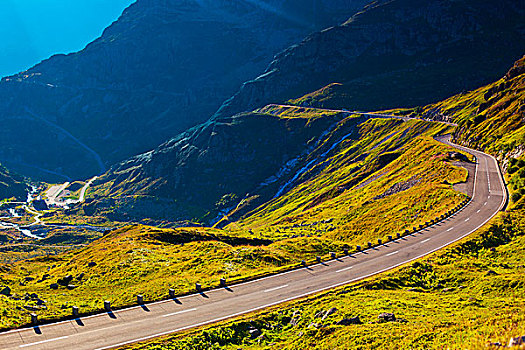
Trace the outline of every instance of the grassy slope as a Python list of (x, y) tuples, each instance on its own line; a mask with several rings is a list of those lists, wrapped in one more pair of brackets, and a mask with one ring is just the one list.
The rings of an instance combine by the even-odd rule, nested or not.
[[(336, 148), (327, 159), (319, 158), (319, 152), (313, 152), (305, 162), (315, 159), (323, 160), (305, 172), (302, 182), (283, 195), (268, 202), (247, 215), (244, 219), (229, 225), (227, 229), (250, 229), (253, 234), (268, 238), (312, 235), (332, 241), (355, 245), (367, 240), (382, 238), (426, 221), (442, 213), (462, 199), (462, 195), (454, 191), (450, 184), (466, 180), (467, 172), (463, 169), (452, 166), (447, 160), (447, 151), (452, 149), (432, 140), (431, 135), (443, 131), (444, 127), (425, 122), (402, 122), (394, 120), (371, 120), (359, 125), (358, 131)], [(414, 187), (384, 198), (374, 198), (386, 192), (395, 184), (407, 182), (412, 179), (419, 181)]]
[[(166, 230), (143, 226), (129, 226), (115, 231), (79, 250), (53, 256), (37, 258), (3, 267), (0, 273), (0, 285), (8, 285), (19, 300), (0, 296), (0, 328), (14, 327), (26, 323), (30, 312), (22, 308), (27, 305), (35, 305), (35, 300), (22, 300), (25, 293), (35, 293), (47, 302), (47, 308), (37, 311), (41, 319), (53, 319), (70, 313), (69, 305), (78, 305), (84, 313), (100, 309), (104, 300), (111, 300), (114, 306), (132, 305), (135, 294), (143, 294), (148, 301), (166, 296), (167, 288), (175, 288), (178, 294), (191, 291), (197, 281), (205, 286), (217, 284), (220, 277), (226, 277), (231, 281), (282, 269), (306, 259), (341, 249), (343, 244), (364, 244), (367, 240), (404, 228), (408, 222), (396, 223), (406, 215), (418, 215), (421, 220), (435, 216), (459, 203), (464, 196), (453, 191), (451, 184), (465, 179), (466, 171), (452, 166), (446, 156), (450, 148), (431, 139), (432, 134), (443, 130), (442, 126), (425, 122), (402, 123), (394, 121), (378, 120), (362, 123), (359, 127), (360, 133), (335, 148), (322, 170), (313, 172), (307, 181), (282, 197), (289, 202), (286, 224), (281, 219), (280, 205), (272, 209), (274, 202), (258, 210), (237, 225), (232, 224), (225, 230), (199, 228)], [(365, 179), (380, 171), (388, 173), (381, 179), (366, 186), (361, 190), (342, 192), (305, 211), (302, 207), (323, 192), (326, 184)], [(382, 194), (397, 182), (406, 180), (419, 172), (422, 180), (415, 188), (378, 200), (370, 200), (370, 193)], [(62, 286), (57, 290), (49, 289), (50, 284), (68, 275), (75, 277), (71, 283), (78, 288), (70, 290)], [(325, 152), (332, 139), (337, 140), (349, 130), (344, 128), (348, 120), (343, 122), (319, 151)], [(344, 232), (358, 214), (370, 218), (355, 231)], [(333, 222), (293, 228), (293, 222), (312, 222), (334, 217)], [(386, 220), (373, 220), (375, 216), (384, 215), (383, 208), (387, 205), (396, 215)], [(392, 162), (384, 162), (381, 157), (400, 147), (398, 157)], [(361, 150), (370, 150), (369, 158), (356, 162), (349, 162)], [(356, 201), (369, 201), (363, 213)], [(266, 245), (259, 239), (269, 239), (275, 243)], [(399, 133), (385, 140), (395, 129)], [(44, 281), (40, 281), (45, 273), (51, 275)], [(96, 267), (89, 267), (88, 262), (96, 262)], [(32, 281), (24, 282), (25, 277), (34, 277)], [(378, 230), (383, 225), (391, 231)], [(410, 161), (417, 156), (420, 162)], [(399, 214), (411, 207), (406, 214)], [(435, 203), (443, 198), (441, 205)], [(83, 278), (76, 279), (83, 272)]]
[(523, 154), (525, 141), (525, 121), (523, 117), (525, 112), (525, 57), (516, 63), (506, 76), (494, 83), (464, 94), (460, 94), (444, 101), (424, 108), (423, 115), (427, 117), (432, 117), (438, 115), (444, 115), (460, 125), (454, 134), (457, 141), (468, 146), (483, 150), (496, 156), (501, 162), (516, 154)]
[[(452, 247), (412, 264), (353, 285), (255, 314), (249, 315), (237, 320), (143, 344), (127, 347), (142, 350), (243, 348), (318, 349), (373, 349), (382, 348), (403, 349), (484, 348), (487, 341), (498, 341), (506, 343), (510, 336), (525, 334), (525, 316), (522, 311), (525, 304), (525, 284), (522, 277), (525, 272), (525, 252), (521, 248), (525, 242), (525, 220), (522, 211), (512, 211), (500, 216), (488, 227)], [(399, 322), (389, 323), (378, 323), (378, 315), (384, 312), (394, 312)], [(346, 326), (333, 325), (344, 317), (359, 317), (363, 324)], [(252, 340), (247, 331), (252, 327), (262, 330), (264, 338)], [(334, 306), (338, 311), (324, 320), (316, 315), (319, 311), (326, 311)]]
[[(525, 334), (524, 295), (525, 254), (522, 248), (525, 242), (525, 169), (523, 119), (523, 83), (525, 76), (508, 74), (507, 78), (472, 92), (456, 96), (432, 106), (410, 110), (400, 110), (396, 112), (440, 119), (451, 119), (460, 125), (456, 134), (458, 141), (494, 154), (508, 166), (507, 180), (514, 200), (509, 211), (500, 215), (488, 226), (459, 243), (420, 261), (351, 286), (259, 313), (246, 316), (241, 319), (131, 347), (135, 349), (152, 349), (271, 348), (293, 349), (316, 348), (320, 349), (431, 348), (474, 348), (484, 349), (489, 341), (506, 343), (510, 337)], [(359, 316), (364, 325), (339, 326), (332, 324), (343, 317)], [(383, 312), (394, 312), (402, 322), (379, 323), (377, 316)], [(316, 312), (329, 310), (333, 306), (339, 310), (324, 321), (315, 317)], [(263, 330), (263, 338), (251, 340), (248, 331), (251, 326)], [(524, 59), (514, 67), (523, 73)], [(324, 99), (329, 89), (315, 93)]]

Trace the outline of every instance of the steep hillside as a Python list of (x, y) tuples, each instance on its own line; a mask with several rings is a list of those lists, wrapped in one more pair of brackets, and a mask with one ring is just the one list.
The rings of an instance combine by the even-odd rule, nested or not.
[[(78, 305), (84, 313), (99, 310), (104, 300), (110, 300), (116, 308), (134, 303), (136, 294), (143, 294), (148, 301), (164, 298), (168, 288), (174, 288), (179, 295), (192, 291), (197, 281), (205, 287), (216, 286), (222, 276), (233, 282), (297, 267), (302, 259), (310, 260), (347, 247), (362, 246), (368, 241), (400, 232), (447, 212), (464, 200), (465, 195), (454, 191), (451, 184), (465, 181), (467, 174), (450, 156), (451, 148), (432, 139), (432, 135), (448, 130), (446, 126), (420, 121), (403, 122), (390, 120), (357, 121), (360, 117), (340, 119), (319, 145), (297, 159), (286, 178), (274, 178), (275, 186), (270, 179), (265, 187), (273, 186), (272, 196), (287, 183), (292, 188), (250, 215), (250, 200), (246, 199), (237, 206), (229, 219), (238, 215), (244, 219), (231, 223), (225, 219), (226, 228), (192, 228), (162, 229), (140, 225), (127, 226), (108, 233), (101, 238), (79, 249), (51, 256), (43, 256), (7, 265), (0, 263), (0, 288), (9, 287), (10, 296), (0, 296), (0, 328), (15, 327), (27, 322), (29, 313), (36, 310), (42, 320), (52, 320), (70, 314), (70, 305)], [(296, 138), (306, 134), (317, 124), (339, 116), (314, 118), (314, 110), (302, 111), (311, 117), (299, 118), (297, 110), (272, 106), (267, 108), (277, 114), (274, 118), (259, 114), (275, 125), (286, 123), (295, 127), (306, 121), (312, 125), (296, 130)], [(263, 148), (280, 136), (278, 129), (262, 129), (262, 123), (252, 116), (258, 130), (268, 130), (258, 142)], [(241, 149), (238, 163), (228, 163), (230, 168), (244, 167), (246, 149)], [(352, 160), (357, 148), (369, 153), (370, 157)], [(6, 246), (0, 253), (0, 261), (7, 261), (11, 254)], [(136, 178), (149, 166), (157, 163), (137, 165)], [(311, 162), (311, 157), (320, 161), (309, 167), (307, 173), (299, 171)], [(205, 153), (216, 154), (221, 148), (210, 147)], [(114, 206), (105, 209), (125, 212), (126, 208)], [(193, 172), (197, 184), (203, 176)], [(343, 190), (340, 185), (346, 181), (349, 190)], [(137, 186), (131, 177), (127, 186)], [(358, 215), (364, 219), (356, 226)], [(220, 131), (223, 138), (229, 133)], [(343, 137), (352, 131), (352, 137)], [(251, 164), (259, 164), (257, 158)], [(269, 162), (261, 156), (260, 161)]]
[[(500, 349), (509, 343), (509, 339), (525, 335), (525, 317), (523, 310), (525, 303), (525, 286), (523, 282), (525, 251), (521, 248), (525, 243), (525, 224), (523, 211), (512, 211), (496, 219), (493, 224), (461, 243), (412, 264), (359, 283), (298, 301), (276, 306), (265, 311), (243, 316), (239, 319), (139, 344), (125, 346), (120, 349), (148, 350), (199, 349), (342, 349)], [(384, 313), (393, 313), (395, 320), (385, 321), (378, 317)], [(250, 332), (256, 328), (262, 334), (258, 337), (252, 337)]]
[(57, 55), (20, 74), (4, 78), (0, 84), (0, 120), (3, 126), (0, 132), (0, 160), (14, 169), (50, 180), (85, 177), (102, 172), (107, 165), (151, 149), (180, 132), (207, 119), (222, 103), (238, 89), (241, 83), (255, 75), (264, 68), (276, 53), (312, 32), (344, 21), (364, 5), (368, 0), (285, 0), (247, 1), (205, 0), (138, 0), (96, 40), (80, 52), (67, 55)]
[(312, 35), (299, 44), (291, 47), (278, 55), (263, 74), (251, 81), (246, 82), (237, 94), (224, 104), (218, 112), (218, 116), (229, 115), (271, 103), (281, 102), (302, 96), (335, 82), (344, 84), (336, 88), (346, 95), (345, 105), (333, 105), (323, 107), (345, 107), (354, 110), (374, 110), (404, 106), (424, 105), (450, 96), (463, 90), (471, 89), (494, 80), (504, 72), (525, 50), (524, 34), (525, 8), (521, 2), (513, 0), (494, 1), (488, 0), (425, 1), (413, 0), (376, 1), (342, 25)]
[[(402, 162), (409, 162), (409, 152), (413, 157), (432, 160), (438, 143), (427, 138), (447, 128), (434, 123), (414, 122), (405, 123), (400, 120), (378, 120), (366, 122), (367, 118), (342, 112), (317, 109), (293, 108), (271, 105), (257, 111), (215, 120), (189, 130), (151, 152), (133, 158), (118, 165), (95, 182), (94, 191), (79, 213), (103, 215), (119, 221), (149, 219), (177, 221), (194, 220), (210, 225), (220, 220), (218, 226), (223, 227), (231, 221), (237, 221), (251, 211), (271, 200), (266, 211), (281, 208), (272, 213), (260, 214), (263, 218), (275, 220), (291, 213), (297, 214), (324, 204), (341, 195), (355, 192), (350, 190), (359, 185), (358, 189), (366, 187), (361, 183), (383, 169), (380, 177), (386, 174), (385, 167), (391, 163), (400, 168), (410, 169)], [(415, 174), (405, 178), (384, 176), (374, 193), (390, 181), (407, 182), (411, 187), (434, 181)], [(360, 198), (359, 203), (373, 203), (373, 197)], [(288, 192), (299, 199), (295, 204), (289, 200)], [(437, 165), (435, 174), (447, 170)], [(433, 185), (427, 189), (432, 193), (437, 188)], [(425, 142), (417, 138), (427, 134)], [(410, 148), (418, 144), (416, 152)], [(447, 159), (443, 153), (438, 159)]]
[(207, 219), (211, 220), (221, 211), (235, 205), (248, 194), (264, 187), (270, 187), (276, 193), (277, 178), (266, 186), (261, 185), (279, 171), (282, 166), (289, 162), (295, 165), (294, 160), (309, 148), (314, 147), (323, 133), (345, 117), (345, 113), (316, 111), (312, 116), (284, 117), (275, 116), (269, 113), (257, 112), (238, 115), (203, 124), (179, 135), (151, 152), (133, 158), (120, 164), (95, 182), (95, 197), (84, 206), (84, 211), (89, 214), (95, 209), (99, 212), (107, 207), (109, 216), (128, 219), (154, 218), (178, 220), (201, 219), (209, 212)]
[(418, 110), (425, 118), (452, 120), (460, 125), (454, 134), (456, 141), (465, 145), (483, 150), (496, 156), (502, 163), (505, 169), (510, 158), (518, 158), (525, 153), (525, 57), (515, 63), (505, 76), (496, 82), (473, 91), (457, 95), (439, 103), (425, 107), (422, 111)]
[[(356, 284), (245, 316), (233, 321), (226, 321), (221, 324), (123, 348), (140, 350), (195, 349), (326, 349), (373, 349), (382, 348), (405, 349), (458, 349), (498, 349), (509, 343), (509, 339), (525, 335), (525, 317), (523, 313), (525, 289), (523, 281), (525, 256), (522, 248), (525, 243), (525, 166), (523, 122), (523, 95), (524, 59), (516, 63), (503, 79), (474, 91), (458, 95), (430, 106), (395, 111), (399, 114), (459, 122), (455, 135), (459, 141), (488, 151), (500, 157), (507, 169), (506, 178), (512, 198), (508, 212), (499, 214), (489, 225), (451, 247), (416, 262)], [(299, 216), (303, 220), (308, 220), (308, 211), (303, 214), (304, 203), (308, 204), (308, 192), (300, 185), (281, 197), (260, 208), (235, 225), (253, 227), (254, 233), (262, 223), (278, 223), (283, 215)], [(350, 232), (349, 241), (361, 227), (366, 227), (369, 217), (364, 209), (354, 218), (350, 212), (345, 218), (344, 209), (358, 204), (359, 195), (342, 194), (349, 199), (338, 213), (339, 204), (345, 201), (330, 201), (320, 212), (332, 212), (336, 223), (341, 217), (351, 222), (334, 236), (341, 237), (341, 232)], [(315, 104), (330, 100), (345, 102), (345, 95), (337, 93), (337, 86), (330, 86), (306, 97)], [(338, 178), (332, 175), (324, 182), (310, 181), (309, 186), (313, 192), (335, 193), (329, 187), (338, 183)], [(381, 179), (380, 171), (366, 181), (368, 190), (360, 195), (365, 198), (375, 192), (373, 183)], [(422, 159), (414, 155), (427, 152), (420, 144), (412, 144), (409, 160)], [(373, 209), (376, 217), (384, 208), (392, 218), (397, 211), (383, 201), (380, 207)], [(329, 166), (343, 170), (338, 157), (333, 157)], [(414, 205), (402, 194), (396, 194), (395, 201)], [(379, 317), (382, 313), (393, 313), (395, 317), (387, 321)], [(252, 337), (250, 332), (253, 328), (260, 331), (260, 337)], [(426, 169), (434, 169), (435, 164), (421, 164)], [(394, 121), (385, 121), (395, 133)], [(385, 169), (396, 170), (395, 162)], [(393, 221), (400, 222), (403, 218), (397, 217)], [(395, 171), (385, 177), (393, 177)]]
[(5, 199), (14, 198), (21, 200), (25, 200), (27, 197), (27, 193), (28, 187), (24, 179), (20, 176), (11, 172), (2, 166), (0, 164), (0, 201)]

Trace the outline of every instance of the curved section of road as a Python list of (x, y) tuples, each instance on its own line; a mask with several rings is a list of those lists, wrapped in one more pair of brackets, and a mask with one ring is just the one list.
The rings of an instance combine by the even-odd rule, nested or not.
[[(360, 253), (304, 268), (225, 288), (221, 288), (172, 300), (163, 301), (69, 321), (0, 333), (0, 348), (5, 349), (82, 349), (98, 350), (109, 349), (216, 322), (272, 306), (357, 281), (394, 268), (425, 256), (465, 237), (483, 226), (505, 206), (507, 198), (505, 186), (496, 160), (488, 154), (458, 146), (452, 145), (477, 157), (473, 197), (465, 207), (452, 216), (424, 230)], [(442, 142), (453, 145), (445, 138)]]

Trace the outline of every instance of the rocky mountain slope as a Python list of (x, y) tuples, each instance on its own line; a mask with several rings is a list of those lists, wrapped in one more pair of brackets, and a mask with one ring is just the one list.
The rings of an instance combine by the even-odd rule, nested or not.
[(14, 198), (22, 200), (26, 200), (28, 187), (22, 177), (18, 175), (11, 172), (4, 167), (0, 165), (0, 200)]
[(297, 165), (297, 157), (324, 140), (325, 134), (345, 117), (345, 113), (328, 113), (314, 111), (311, 115), (298, 115), (277, 116), (265, 111), (256, 111), (208, 122), (179, 135), (151, 152), (137, 156), (121, 163), (95, 182), (96, 197), (83, 208), (88, 213), (101, 210), (118, 219), (156, 218), (163, 219), (186, 220), (205, 217), (207, 212), (217, 213), (234, 205), (259, 187), (266, 190), (270, 187), (274, 195), (282, 172), (289, 175), (291, 168)]
[(209, 118), (225, 99), (232, 95), (244, 81), (255, 75), (265, 67), (275, 54), (310, 33), (334, 24), (341, 23), (366, 4), (368, 0), (285, 0), (246, 1), (206, 0), (138, 0), (96, 40), (79, 52), (67, 55), (57, 55), (20, 74), (4, 78), (0, 84), (0, 160), (13, 169), (49, 180), (84, 177), (103, 172), (106, 166), (136, 154), (150, 150), (174, 135)]
[(354, 110), (376, 110), (401, 106), (424, 105), (495, 80), (525, 51), (525, 8), (522, 1), (506, 0), (496, 2), (488, 0), (425, 1), (411, 0), (376, 1), (342, 25), (311, 35), (299, 44), (291, 47), (278, 55), (262, 75), (247, 83), (217, 112), (218, 116), (229, 115), (271, 103), (281, 102), (301, 96), (333, 83), (342, 83), (331, 87), (345, 95), (344, 105), (331, 99), (332, 104), (325, 103), (324, 107), (348, 108)]
[[(449, 184), (462, 177), (445, 166), (446, 155), (437, 151), (436, 141), (428, 141), (428, 136), (445, 130), (446, 126), (418, 121), (404, 122), (400, 120), (375, 120), (367, 121), (367, 117), (337, 111), (270, 105), (263, 109), (209, 122), (180, 135), (151, 152), (135, 157), (116, 166), (96, 181), (90, 197), (77, 213), (107, 217), (119, 221), (139, 221), (145, 219), (176, 221), (196, 220), (205, 225), (215, 225), (222, 228), (234, 222), (254, 228), (264, 226), (269, 222), (286, 226), (286, 220), (298, 221), (314, 212), (316, 218), (328, 219), (366, 206), (368, 213), (389, 209), (393, 193), (405, 192), (407, 202), (428, 195), (446, 203), (455, 198), (449, 185), (443, 187), (435, 178), (450, 177)], [(434, 163), (432, 174), (427, 171), (427, 160)], [(350, 228), (333, 231), (333, 234), (353, 232)], [(420, 159), (419, 163), (408, 164), (410, 157)], [(398, 187), (389, 189), (389, 183), (399, 182)], [(356, 226), (367, 226), (367, 220), (361, 220)], [(344, 227), (354, 225), (345, 220)], [(400, 225), (404, 219), (392, 221)], [(417, 191), (417, 196), (412, 198), (413, 191)]]

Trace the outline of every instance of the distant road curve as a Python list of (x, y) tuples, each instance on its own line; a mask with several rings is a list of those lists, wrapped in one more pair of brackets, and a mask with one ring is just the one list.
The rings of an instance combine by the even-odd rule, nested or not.
[(52, 324), (0, 333), (0, 344), (2, 349), (44, 349), (105, 350), (213, 323), (355, 282), (400, 266), (439, 250), (467, 236), (480, 228), (504, 208), (507, 200), (507, 192), (496, 160), (490, 155), (474, 150), (451, 144), (448, 139), (442, 139), (444, 143), (470, 153), (477, 158), (472, 199), (465, 207), (452, 216), (424, 230), (366, 251), (323, 263), (232, 286), (213, 290), (180, 298), (147, 304), (147, 307), (136, 306), (111, 313), (104, 313), (75, 320), (59, 322)]

